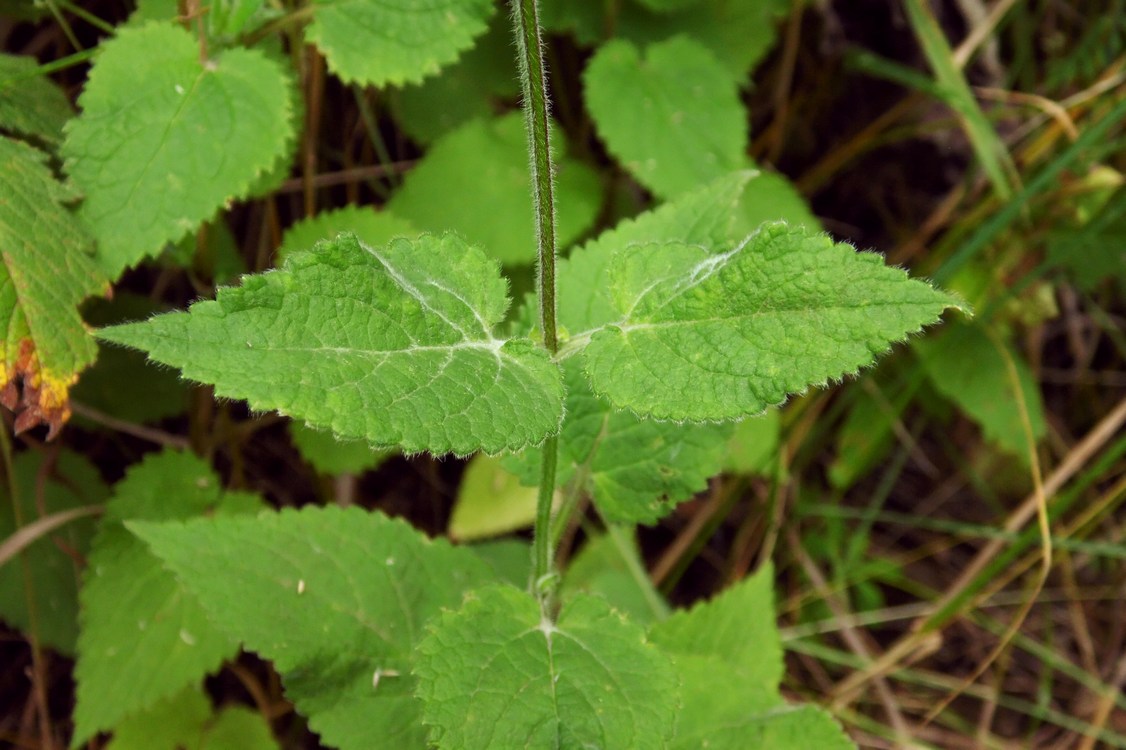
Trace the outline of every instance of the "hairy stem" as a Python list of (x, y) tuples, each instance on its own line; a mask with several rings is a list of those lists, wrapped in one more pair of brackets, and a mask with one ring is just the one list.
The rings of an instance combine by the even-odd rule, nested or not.
[[(551, 153), (546, 74), (536, 0), (511, 0), (512, 15), (518, 51), (518, 61), (523, 97), (523, 107), (529, 146), (537, 248), (537, 288), (540, 311), (540, 324), (545, 348), (554, 355), (558, 348), (555, 311), (555, 229), (553, 167)], [(544, 602), (549, 598), (553, 584), (553, 549), (550, 526), (555, 482), (557, 438), (552, 436), (544, 442), (534, 535), (533, 572), (533, 587)]]
[(538, 263), (537, 270), (537, 288), (540, 305), (540, 320), (544, 346), (554, 355), (558, 347), (555, 314), (555, 231), (553, 166), (550, 148), (550, 134), (546, 79), (536, 0), (512, 0), (513, 16), (516, 34), (526, 127), (528, 134), (534, 204)]

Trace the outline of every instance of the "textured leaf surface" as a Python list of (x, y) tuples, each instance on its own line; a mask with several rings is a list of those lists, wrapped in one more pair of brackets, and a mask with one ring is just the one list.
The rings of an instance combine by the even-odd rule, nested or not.
[[(96, 526), (91, 518), (77, 518), (34, 542), (22, 552), (32, 589), (39, 642), (65, 655), (73, 655), (78, 632), (78, 595), (80, 571), (76, 559), (86, 555)], [(78, 455), (63, 451), (52, 470), (42, 473), (42, 503), (47, 515), (93, 506), (103, 502), (109, 492), (95, 468)], [(19, 557), (0, 567), (0, 619), (25, 633), (30, 632), (31, 623), (23, 562)], [(23, 526), (39, 518), (38, 495), (43, 456), (35, 452), (25, 452), (15, 457), (13, 470)], [(7, 539), (16, 529), (13, 506), (6, 481), (0, 489), (0, 539)]]
[(329, 431), (318, 430), (298, 421), (291, 421), (289, 425), (290, 436), (301, 455), (321, 474), (334, 475), (347, 473), (356, 474), (375, 468), (390, 456), (390, 451), (372, 448), (365, 439), (339, 439)]
[(722, 254), (680, 243), (632, 248), (616, 255), (612, 269), (614, 302), (620, 321), (593, 332), (584, 353), (594, 392), (607, 396), (613, 404), (658, 418), (698, 420), (730, 419), (755, 414), (810, 386), (855, 372), (901, 339), (938, 319), (944, 309), (963, 305), (957, 299), (882, 263), (882, 258), (784, 224), (770, 224)]
[[(641, 418), (629, 412), (615, 409), (605, 400), (593, 394), (577, 358), (564, 363), (566, 390), (565, 419), (559, 442), (559, 456), (556, 480), (559, 487), (578, 479), (590, 493), (601, 515), (609, 522), (654, 524), (678, 503), (705, 489), (709, 478), (720, 472), (732, 428), (726, 424), (680, 424)], [(538, 451), (526, 451), (512, 465), (517, 467), (523, 482), (534, 487), (539, 479), (540, 456)]]
[(278, 746), (268, 725), (261, 715), (242, 706), (229, 706), (214, 714), (207, 698), (197, 686), (184, 690), (172, 697), (155, 703), (150, 709), (128, 719), (117, 728), (106, 750), (250, 750), (275, 750)]
[(1042, 439), (1047, 431), (1042, 400), (1036, 379), (1020, 355), (1007, 346), (1005, 352), (978, 326), (962, 324), (948, 329), (940, 336), (916, 342), (915, 347), (922, 357), (929, 379), (935, 388), (981, 426), (984, 437), (1027, 464), (1029, 448), (1015, 387), (1006, 364), (1006, 357), (1010, 359), (1016, 374), (1034, 441)]
[(284, 679), (287, 694), (327, 744), (346, 750), (366, 750), (376, 747), (423, 747), (425, 742), (420, 705), (413, 696), (414, 680), (410, 674), (412, 650), (423, 634), (423, 624), (441, 609), (457, 607), (465, 590), (489, 581), (491, 573), (470, 551), (427, 539), (403, 522), (357, 508), (333, 508), (284, 511), (251, 519), (229, 518), (131, 526), (196, 596), (218, 625), (243, 641), (246, 647), (273, 661)]
[(2, 359), (0, 363), (0, 404), (19, 412), (15, 425), (17, 432), (44, 421), (54, 435), (69, 415), (68, 391), (80, 371), (95, 360), (96, 346), (76, 310), (79, 302), (104, 287), (105, 281), (89, 254), (92, 248), (91, 239), (63, 204), (74, 196), (54, 178), (46, 164), (46, 155), (22, 143), (0, 136), (0, 316)]
[(644, 54), (628, 40), (614, 40), (602, 46), (589, 63), (584, 76), (585, 99), (597, 129), (609, 150), (642, 184), (661, 197), (669, 197), (741, 167), (746, 162), (748, 119), (732, 78), (706, 47), (686, 37), (675, 37), (648, 47)]
[(35, 57), (0, 54), (0, 130), (41, 139), (46, 142), (53, 144), (61, 140), (63, 125), (74, 113), (64, 92), (48, 78), (36, 73), (39, 63)]
[[(498, 119), (472, 121), (436, 141), (417, 166), (406, 175), (403, 186), (393, 195), (388, 208), (420, 229), (436, 232), (454, 230), (506, 264), (531, 263), (536, 255), (530, 177), (523, 118), (518, 112)], [(557, 240), (563, 248), (591, 227), (601, 202), (601, 184), (594, 172), (583, 164), (556, 154)]]
[(494, 7), (492, 0), (435, 0), (423, 3), (412, 0), (319, 0), (314, 6), (313, 22), (306, 32), (307, 39), (318, 47), (326, 57), (330, 69), (343, 80), (378, 86), (418, 81), (457, 59), (458, 54), (473, 45), (473, 39), (483, 33)]
[(708, 602), (678, 613), (651, 628), (649, 638), (671, 656), (682, 679), (683, 701), (673, 748), (717, 747), (725, 750), (758, 747), (786, 750), (850, 748), (851, 744), (829, 715), (809, 706), (788, 706), (779, 694), (778, 685), (784, 671), (782, 650), (776, 624), (772, 597), (773, 575), (770, 566)]
[(285, 259), (296, 252), (310, 250), (320, 241), (334, 239), (338, 233), (352, 232), (363, 242), (372, 246), (382, 246), (397, 236), (414, 236), (419, 234), (410, 223), (387, 211), (379, 211), (370, 207), (348, 206), (340, 209), (323, 212), (313, 217), (299, 221), (287, 230), (275, 258), (275, 265), (281, 266)]
[(247, 399), (255, 410), (278, 410), (345, 437), (366, 439), (374, 444), (435, 453), (513, 450), (538, 442), (558, 428), (563, 394), (560, 374), (543, 349), (527, 339), (499, 340), (490, 333), (508, 307), (504, 283), (494, 262), (455, 236), (398, 239), (378, 251), (345, 234), (311, 252), (295, 255), (282, 270), (244, 278), (242, 287), (220, 289), (216, 300), (197, 303), (190, 310), (100, 331), (100, 337), (147, 350), (153, 359), (181, 368), (188, 378), (214, 384), (219, 396)]
[(573, 252), (557, 263), (558, 317), (560, 326), (574, 334), (593, 329), (615, 320), (619, 317), (611, 297), (610, 263), (615, 254), (625, 248), (646, 243), (679, 241), (711, 248), (718, 248), (733, 239), (732, 230), (736, 208), (745, 185), (754, 175), (750, 172), (735, 172), (632, 219), (624, 221)]
[(537, 602), (530, 595), (510, 587), (491, 587), (471, 593), (460, 610), (442, 614), (418, 648), (418, 694), (425, 704), (424, 721), (431, 726), (431, 741), (439, 748), (557, 747), (665, 748), (673, 727), (678, 683), (667, 659), (646, 643), (641, 629), (625, 621), (598, 597), (580, 596), (565, 604), (555, 625), (544, 619)]
[[(614, 409), (603, 399), (594, 396), (577, 363), (567, 362), (564, 369), (567, 381), (567, 410), (560, 442), (560, 469), (556, 475), (560, 486), (580, 471), (601, 512), (621, 522), (653, 522), (669, 507), (703, 488), (706, 479), (719, 471), (727, 428), (714, 425), (685, 426), (645, 419)], [(601, 327), (617, 318), (611, 295), (610, 259), (620, 250), (656, 240), (679, 240), (709, 247), (727, 244), (739, 195), (752, 173), (742, 172), (728, 175), (650, 212), (623, 223), (572, 253), (558, 264), (558, 321), (565, 331), (579, 332)], [(530, 486), (539, 481), (539, 456), (531, 451), (507, 462)]]
[(79, 102), (83, 113), (69, 124), (63, 150), (67, 170), (86, 197), (79, 211), (97, 238), (100, 264), (112, 278), (145, 257), (159, 252), (167, 242), (175, 242), (216, 213), (229, 200), (246, 195), (254, 180), (283, 156), (292, 133), (289, 80), (281, 67), (256, 51), (239, 48), (227, 50), (201, 66), (197, 41), (178, 25), (150, 23), (139, 28), (123, 28), (101, 48)]
[(259, 500), (243, 493), (223, 493), (219, 479), (205, 462), (188, 453), (168, 452), (152, 454), (133, 468), (115, 488), (91, 550), (80, 596), (82, 625), (76, 666), (77, 704), (74, 715), (76, 741), (83, 742), (97, 732), (113, 728), (123, 718), (144, 709), (204, 677), (238, 652), (238, 642), (213, 626), (202, 608), (142, 542), (124, 528), (124, 521), (185, 519), (209, 513), (250, 513), (262, 507)]

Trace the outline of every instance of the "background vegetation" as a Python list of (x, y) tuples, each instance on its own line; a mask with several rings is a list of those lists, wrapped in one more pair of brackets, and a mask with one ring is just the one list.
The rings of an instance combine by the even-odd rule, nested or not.
[[(772, 175), (743, 221), (782, 217), (811, 223), (963, 294), (978, 313), (897, 350), (861, 376), (808, 394), (737, 429), (724, 473), (671, 515), (637, 533), (649, 578), (677, 606), (707, 598), (771, 560), (788, 665), (784, 692), (828, 707), (862, 747), (1126, 747), (1126, 551), (1121, 504), (1126, 498), (1126, 186), (1126, 3), (1051, 0), (798, 2), (763, 0), (742, 27), (720, 0), (662, 15), (638, 0), (582, 3), (544, 0), (554, 112), (561, 136), (560, 239), (569, 247), (667, 198), (687, 181), (710, 178), (708, 158), (736, 152), (719, 170), (754, 166)], [(292, 44), (304, 12), (299, 3), (275, 2), (261, 24), (246, 29), (296, 66), (300, 133), (272, 188), (236, 204), (160, 256), (126, 272), (110, 299), (92, 299), (81, 309), (87, 324), (100, 325), (186, 304), (341, 227), (378, 233), (451, 228), (495, 249), (514, 277), (514, 297), (531, 288), (530, 216), (510, 45), (503, 11), (473, 50), (420, 85), (359, 86), (334, 77), (317, 49)], [(226, 489), (254, 491), (279, 508), (332, 502), (380, 509), (432, 534), (472, 540), (515, 531), (530, 524), (535, 492), (519, 485), (520, 467), (502, 461), (374, 454), (365, 445), (343, 445), (273, 414), (256, 414), (120, 350), (103, 349), (72, 391), (73, 418), (52, 441), (40, 426), (11, 440), (0, 535), (11, 542), (30, 519), (69, 508), (98, 508), (127, 469), (160, 446), (188, 447), (217, 470)], [(62, 560), (41, 584), (54, 598), (33, 629), (21, 618), (11, 553), (0, 570), (0, 741), (19, 747), (63, 747), (71, 735), (77, 578), (94, 521), (84, 512), (38, 539)], [(0, 3), (4, 53), (33, 57), (56, 86), (19, 100), (28, 68), (2, 57), (0, 109), (65, 121), (86, 81), (90, 52), (136, 12), (130, 1)], [(739, 103), (733, 130), (721, 90), (702, 92), (689, 140), (659, 145), (655, 167), (631, 151), (634, 121), (614, 117), (614, 72), (635, 45), (678, 44), (682, 32), (714, 53), (694, 69), (683, 52), (666, 68), (651, 51), (648, 82), (617, 82), (660, 92), (705, 81), (716, 61), (727, 70)], [(267, 718), (283, 747), (317, 747), (316, 738), (292, 710), (270, 665), (243, 654), (206, 683), (217, 703), (243, 705)], [(599, 533), (593, 516), (564, 534), (559, 555), (576, 560), (572, 584), (637, 598), (636, 574), (606, 550), (583, 545)], [(163, 12), (159, 3), (141, 3), (140, 14)]]

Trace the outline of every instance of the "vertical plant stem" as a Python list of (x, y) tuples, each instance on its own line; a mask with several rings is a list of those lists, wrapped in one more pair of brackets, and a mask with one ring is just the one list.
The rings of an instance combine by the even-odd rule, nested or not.
[(542, 450), (541, 465), (541, 472), (533, 537), (533, 546), (534, 564), (532, 581), (534, 590), (546, 600), (554, 587), (553, 573), (555, 544), (551, 532), (552, 511), (556, 470), (558, 440), (555, 435), (545, 440)]
[(529, 143), (538, 260), (537, 273), (537, 288), (540, 305), (540, 320), (544, 346), (554, 355), (558, 348), (555, 313), (555, 231), (553, 165), (550, 150), (550, 135), (546, 76), (536, 0), (512, 0), (523, 97), (523, 106)]
[[(540, 324), (545, 348), (554, 355), (558, 348), (555, 307), (555, 229), (553, 167), (550, 146), (550, 129), (547, 94), (547, 82), (536, 0), (510, 0), (517, 48), (530, 160), (537, 249), (537, 290), (540, 309)], [(553, 575), (553, 549), (550, 526), (556, 472), (557, 438), (553, 436), (544, 441), (533, 545), (533, 586), (544, 602), (549, 597)]]

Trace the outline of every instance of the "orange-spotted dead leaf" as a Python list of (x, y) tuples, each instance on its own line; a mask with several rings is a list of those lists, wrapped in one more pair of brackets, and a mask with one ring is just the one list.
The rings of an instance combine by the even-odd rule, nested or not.
[(54, 437), (70, 415), (68, 393), (79, 372), (95, 360), (97, 347), (76, 308), (85, 297), (106, 289), (106, 281), (91, 259), (92, 240), (64, 205), (76, 197), (68, 187), (57, 181), (47, 165), (47, 155), (21, 142), (0, 137), (0, 354), (0, 403), (16, 413), (15, 428), (17, 434), (42, 423), (48, 426), (48, 437)]

